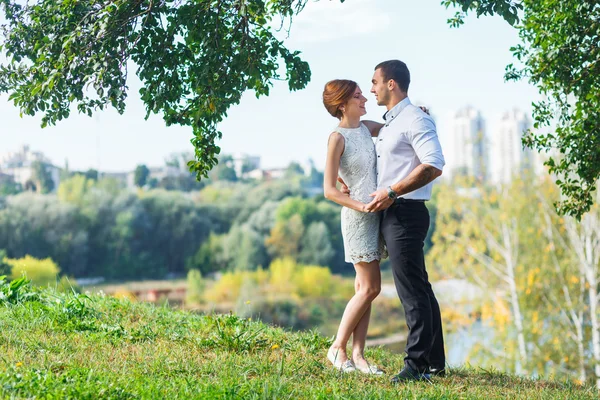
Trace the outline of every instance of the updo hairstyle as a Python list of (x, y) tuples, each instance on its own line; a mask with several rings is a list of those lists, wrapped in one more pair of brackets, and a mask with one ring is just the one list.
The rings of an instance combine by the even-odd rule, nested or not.
[(341, 119), (343, 115), (340, 107), (346, 104), (352, 97), (358, 86), (356, 82), (350, 80), (336, 79), (337, 80), (332, 80), (326, 83), (323, 93), (323, 103), (328, 112), (334, 117)]

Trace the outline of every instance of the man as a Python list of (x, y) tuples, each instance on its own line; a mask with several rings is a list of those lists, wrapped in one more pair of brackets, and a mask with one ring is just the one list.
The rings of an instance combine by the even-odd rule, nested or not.
[(386, 106), (385, 123), (376, 139), (378, 190), (372, 194), (373, 200), (367, 207), (368, 212), (383, 211), (381, 230), (386, 243), (397, 292), (404, 308), (409, 331), (406, 349), (405, 367), (393, 378), (391, 382), (428, 379), (430, 374), (441, 375), (445, 373), (445, 359), (440, 310), (431, 286), (425, 266), (423, 248), (430, 221), (430, 217), (424, 202), (430, 199), (433, 180), (442, 174), (442, 169), (445, 163), (433, 120), (430, 116), (411, 103), (408, 97), (410, 74), (406, 64), (398, 60), (389, 60), (377, 65), (373, 76), (371, 92), (375, 94), (378, 105)]

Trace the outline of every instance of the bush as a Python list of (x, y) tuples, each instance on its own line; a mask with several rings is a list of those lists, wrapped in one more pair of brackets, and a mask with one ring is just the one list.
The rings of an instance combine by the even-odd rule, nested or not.
[(191, 304), (197, 304), (202, 303), (203, 294), (205, 285), (200, 271), (196, 269), (191, 269), (187, 275), (187, 282), (186, 303)]
[(334, 288), (331, 271), (327, 267), (313, 266), (302, 266), (296, 273), (294, 277), (296, 292), (300, 297), (322, 297), (331, 295)]
[(292, 257), (287, 257), (282, 259), (277, 259), (272, 262), (269, 268), (270, 272), (270, 292), (284, 293), (291, 294), (295, 292), (294, 276), (296, 273), (298, 266)]
[(254, 279), (256, 283), (259, 287), (263, 287), (267, 285), (269, 281), (270, 277), (270, 275), (269, 270), (264, 270), (260, 265), (254, 272)]
[(33, 285), (42, 286), (52, 285), (53, 287), (56, 283), (57, 277), (60, 270), (56, 263), (51, 258), (41, 259), (37, 259), (28, 255), (20, 259), (6, 259), (6, 263), (11, 266), (11, 270), (10, 279), (18, 279), (24, 275), (29, 279), (30, 279)]
[(234, 302), (238, 299), (244, 279), (248, 277), (249, 273), (247, 272), (230, 272), (222, 275), (222, 276), (210, 289), (205, 292), (205, 299), (210, 302), (216, 303), (225, 302)]

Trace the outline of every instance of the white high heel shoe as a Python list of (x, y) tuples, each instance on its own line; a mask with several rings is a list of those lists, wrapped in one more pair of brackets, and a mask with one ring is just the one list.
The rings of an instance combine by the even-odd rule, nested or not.
[(366, 362), (367, 366), (362, 366), (359, 364), (353, 362), (354, 365), (357, 370), (365, 374), (376, 375), (382, 375), (385, 373), (375, 365), (374, 364), (370, 364), (368, 361), (364, 360)]
[(328, 360), (332, 363), (333, 367), (345, 373), (354, 372), (356, 368), (352, 360), (350, 358), (344, 362), (338, 359), (338, 355), (339, 351), (332, 351), (330, 348), (327, 354)]

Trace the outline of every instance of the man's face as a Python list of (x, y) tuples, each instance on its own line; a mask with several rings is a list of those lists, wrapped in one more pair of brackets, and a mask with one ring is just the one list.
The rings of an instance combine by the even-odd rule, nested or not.
[(374, 94), (378, 105), (385, 105), (389, 102), (390, 90), (388, 86), (388, 81), (385, 80), (383, 75), (381, 69), (377, 69), (374, 73), (372, 80), (372, 86), (370, 92)]

